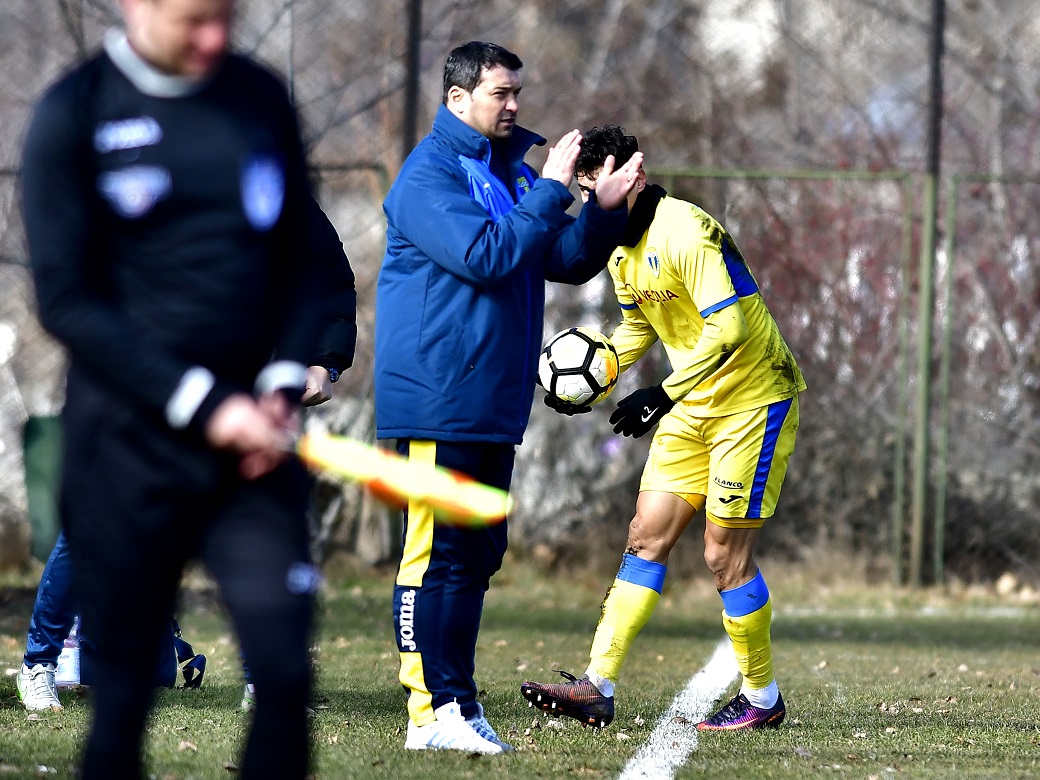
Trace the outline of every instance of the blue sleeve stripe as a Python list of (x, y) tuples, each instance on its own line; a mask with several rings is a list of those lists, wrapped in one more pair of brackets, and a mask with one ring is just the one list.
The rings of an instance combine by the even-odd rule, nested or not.
[(768, 479), (777, 441), (783, 425), (794, 399), (790, 398), (769, 405), (768, 410), (763, 442), (749, 498), (747, 517), (754, 518), (760, 517)]
[(616, 579), (651, 589), (660, 594), (662, 590), (667, 568), (665, 564), (645, 560), (630, 554), (625, 554)]
[(722, 250), (723, 258), (734, 288), (739, 297), (746, 297), (759, 291), (758, 285), (744, 259), (728, 237), (725, 237), (722, 242)]
[(638, 308), (638, 304), (633, 303), (631, 304), (625, 304), (621, 303), (619, 307), (623, 310), (633, 310)]
[(738, 300), (738, 296), (734, 295), (701, 311), (700, 313), (703, 318), (707, 318), (711, 314), (737, 302)]
[(743, 617), (760, 609), (769, 601), (769, 592), (760, 569), (755, 577), (750, 581), (736, 588), (719, 592), (723, 601), (725, 614), (732, 618)]

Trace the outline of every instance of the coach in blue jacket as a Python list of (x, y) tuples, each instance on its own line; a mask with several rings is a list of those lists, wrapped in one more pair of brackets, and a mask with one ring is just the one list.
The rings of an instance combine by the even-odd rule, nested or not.
[[(431, 132), (409, 156), (383, 204), (388, 221), (386, 253), (378, 280), (375, 334), (375, 388), (378, 437), (397, 439), (398, 450), (409, 457), (460, 470), (487, 484), (509, 489), (516, 445), (520, 443), (530, 416), (543, 323), (545, 280), (581, 284), (599, 273), (620, 241), (628, 214), (624, 204), (642, 160), (638, 156), (615, 172), (610, 159), (592, 197), (576, 219), (565, 212), (574, 200), (569, 190), (581, 137), (573, 130), (550, 149), (540, 177), (522, 160), (532, 145), (544, 145), (544, 138), (516, 125), (522, 61), (495, 43), (471, 42), (452, 50), (445, 65), (441, 105)], [(405, 513), (404, 547), (394, 593), (394, 621), (401, 660), (400, 679), (408, 695), (409, 722), (406, 749), (444, 748), (491, 754), (508, 750), (488, 722), (476, 698), (475, 649), (484, 596), (491, 576), (500, 567), (507, 543), (506, 523), (480, 531), (434, 525), (430, 509), (411, 503)]]

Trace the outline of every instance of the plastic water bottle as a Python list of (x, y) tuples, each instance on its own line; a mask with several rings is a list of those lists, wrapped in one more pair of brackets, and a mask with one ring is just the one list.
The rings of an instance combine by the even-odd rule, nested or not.
[(80, 618), (76, 616), (70, 635), (65, 639), (63, 648), (58, 659), (55, 677), (56, 686), (60, 688), (74, 686), (80, 684), (80, 657), (79, 634)]

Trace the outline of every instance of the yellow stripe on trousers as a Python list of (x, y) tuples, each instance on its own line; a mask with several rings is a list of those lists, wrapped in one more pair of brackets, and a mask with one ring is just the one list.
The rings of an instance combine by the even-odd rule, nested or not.
[[(407, 525), (401, 561), (396, 582), (398, 586), (420, 588), (429, 565), (432, 550), (434, 526), (432, 509), (428, 505), (409, 501), (407, 512)], [(409, 692), (407, 705), (410, 719), (419, 727), (435, 721), (431, 693), (427, 690), (421, 652), (400, 652), (399, 681)], [(409, 445), (409, 459), (433, 465), (436, 461), (436, 443), (431, 441), (413, 441)]]
[[(408, 504), (407, 528), (404, 543), (401, 563), (396, 581), (398, 585), (408, 587), (421, 587), (425, 573), (428, 568), (432, 550), (434, 525), (432, 508), (426, 504), (420, 504), (410, 500)], [(435, 465), (436, 460), (436, 442), (428, 441), (411, 441), (409, 449), (409, 460)]]

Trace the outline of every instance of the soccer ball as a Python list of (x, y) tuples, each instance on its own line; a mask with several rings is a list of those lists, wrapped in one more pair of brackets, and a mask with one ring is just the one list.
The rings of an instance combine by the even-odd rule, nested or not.
[(546, 391), (561, 400), (576, 405), (592, 405), (606, 398), (616, 385), (619, 374), (619, 364), (616, 350), (608, 338), (595, 330), (583, 327), (573, 327), (556, 334), (549, 339), (540, 353), (538, 368), (539, 379)]

